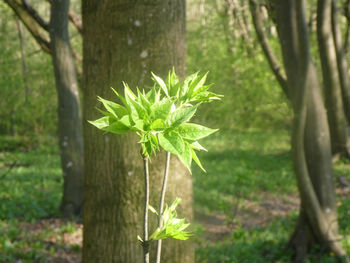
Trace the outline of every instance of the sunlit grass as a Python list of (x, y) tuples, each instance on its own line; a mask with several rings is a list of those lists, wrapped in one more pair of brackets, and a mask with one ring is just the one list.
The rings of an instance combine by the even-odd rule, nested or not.
[[(197, 242), (196, 258), (197, 262), (209, 263), (222, 262), (232, 263), (257, 262), (290, 262), (291, 251), (286, 248), (286, 243), (293, 230), (298, 210), (287, 211), (285, 215), (278, 218), (274, 217), (264, 224), (249, 224), (241, 218), (230, 218), (233, 210), (238, 203), (240, 212), (245, 209), (245, 200), (257, 207), (269, 197), (277, 199), (292, 196), (297, 199), (297, 190), (290, 157), (290, 139), (287, 131), (260, 131), (256, 130), (240, 131), (224, 130), (201, 142), (210, 152), (200, 152), (200, 158), (208, 173), (204, 173), (193, 165), (194, 196), (196, 213), (207, 215), (219, 214), (226, 219), (222, 222), (233, 229), (226, 237), (214, 242), (203, 235), (206, 229), (198, 224), (202, 218), (197, 219), (197, 227), (199, 234), (193, 239)], [(60, 220), (59, 208), (62, 186), (59, 154), (55, 140), (26, 152), (22, 151), (2, 152), (0, 154), (0, 213), (0, 262), (15, 262), (20, 259), (24, 262), (44, 262), (51, 258), (60, 258), (67, 254), (78, 256), (81, 249), (81, 225)], [(350, 198), (339, 198), (339, 220), (340, 232), (344, 237), (341, 244), (350, 254)], [(335, 176), (344, 176), (350, 180), (350, 163), (344, 160), (335, 164)], [(319, 251), (313, 251), (308, 262), (319, 262), (320, 256)], [(325, 255), (322, 262), (331, 263), (335, 258), (331, 255)], [(3, 176), (9, 169), (8, 165), (16, 161), (19, 165)], [(262, 217), (260, 210), (250, 216), (252, 220), (256, 217)], [(69, 243), (67, 237), (78, 238), (76, 242)]]
[(290, 150), (288, 133), (284, 131), (274, 132), (269, 132), (249, 131), (245, 132), (237, 131), (222, 131), (215, 134), (210, 138), (203, 141), (203, 145), (208, 148), (208, 153), (202, 151), (199, 156), (207, 170), (206, 174), (194, 167), (194, 181), (195, 203), (197, 208), (218, 211), (224, 211), (232, 207), (235, 197), (255, 199), (263, 199), (262, 192), (272, 192), (276, 194), (281, 193), (291, 193), (296, 191), (296, 185), (292, 169), (289, 152)]

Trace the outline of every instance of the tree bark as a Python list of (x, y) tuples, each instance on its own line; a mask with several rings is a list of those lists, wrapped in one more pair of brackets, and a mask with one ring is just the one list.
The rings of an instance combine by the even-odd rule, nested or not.
[(61, 209), (63, 216), (69, 218), (81, 215), (83, 200), (83, 145), (80, 101), (76, 75), (74, 62), (72, 56), (69, 40), (68, 25), (68, 20), (69, 0), (63, 0), (59, 1), (53, 1), (51, 8), (50, 33), (51, 43), (52, 58), (54, 69), (58, 99), (58, 123), (59, 143), (61, 154), (61, 161), (64, 179), (63, 190), (63, 195), (61, 205)]
[(25, 99), (25, 104), (27, 104), (29, 99), (29, 91), (28, 82), (27, 78), (28, 70), (26, 59), (25, 50), (25, 41), (24, 34), (20, 20), (17, 17), (16, 20), (16, 25), (20, 42), (20, 48), (22, 67), (23, 85), (24, 89)]
[[(350, 79), (348, 71), (349, 68), (348, 65), (345, 52), (345, 48), (342, 39), (342, 34), (338, 24), (338, 17), (337, 13), (338, 13), (335, 1), (332, 0), (332, 28), (333, 36), (335, 44), (337, 61), (338, 68), (340, 80), (342, 95), (343, 102), (344, 106), (345, 115), (347, 119), (347, 123), (350, 123)], [(346, 134), (347, 136), (349, 132), (347, 128)]]
[[(110, 0), (99, 1), (85, 0), (83, 4), (83, 23), (84, 27), (83, 44), (84, 60), (83, 64), (84, 78), (84, 118), (90, 120), (95, 119), (99, 116), (94, 106), (100, 107), (96, 99), (97, 95), (115, 100), (111, 86), (123, 94), (121, 81), (127, 82), (131, 88), (141, 87), (150, 84), (150, 70), (164, 77), (173, 65), (180, 76), (184, 76), (186, 51), (185, 46), (185, 0), (148, 1)], [(84, 242), (83, 247), (83, 261), (97, 263), (119, 262), (128, 263), (141, 262), (143, 258), (142, 247), (135, 237), (142, 234), (143, 203), (144, 201), (142, 159), (137, 137), (130, 134), (118, 135), (104, 134), (84, 121), (85, 159)], [(170, 204), (177, 196), (183, 199), (178, 211), (188, 219), (192, 219), (192, 185), (190, 175), (176, 158), (172, 158), (166, 202)], [(191, 241), (181, 241), (165, 240), (163, 243), (162, 262), (195, 262)], [(151, 206), (158, 205), (165, 161), (165, 154), (159, 152), (157, 157), (152, 157), (150, 173)], [(155, 243), (150, 246), (150, 260), (154, 261), (156, 249)], [(154, 216), (150, 225), (151, 233), (155, 229), (158, 217)]]
[(311, 59), (308, 37), (307, 26), (305, 18), (303, 1), (295, 1), (291, 0), (279, 1), (275, 0), (277, 27), (281, 45), (284, 64), (287, 74), (287, 84), (291, 94), (293, 109), (295, 115), (293, 124), (292, 143), (292, 153), (294, 168), (301, 200), (301, 205), (299, 219), (294, 232), (289, 243), (295, 250), (295, 262), (305, 262), (306, 253), (316, 244), (329, 251), (334, 252), (337, 257), (346, 257), (346, 253), (340, 246), (338, 242), (338, 229), (336, 212), (335, 195), (333, 180), (329, 129), (315, 67)]
[(344, 107), (342, 97), (340, 78), (338, 70), (336, 47), (333, 36), (332, 25), (332, 0), (318, 0), (317, 15), (317, 29), (318, 43), (322, 69), (325, 95), (325, 99), (330, 130), (332, 150), (333, 155), (345, 155), (349, 156), (350, 141), (347, 131), (349, 125), (344, 112)]

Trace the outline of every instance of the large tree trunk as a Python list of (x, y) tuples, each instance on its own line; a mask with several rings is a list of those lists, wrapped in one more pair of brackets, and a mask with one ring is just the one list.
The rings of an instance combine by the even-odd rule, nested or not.
[(71, 52), (68, 30), (68, 20), (69, 0), (63, 0), (59, 1), (53, 1), (51, 8), (50, 35), (51, 41), (52, 60), (53, 62), (58, 98), (58, 120), (59, 142), (64, 182), (61, 209), (63, 216), (68, 217), (79, 216), (82, 210), (83, 194), (83, 145), (80, 101), (74, 63)]
[(317, 244), (326, 250), (334, 252), (339, 257), (346, 256), (345, 252), (339, 245), (337, 241), (337, 223), (334, 187), (332, 177), (332, 168), (329, 129), (316, 71), (311, 59), (303, 2), (290, 0), (276, 1), (276, 20), (282, 51), (283, 59), (287, 74), (289, 88), (295, 117), (293, 127), (292, 144), (293, 162), (301, 199), (301, 211), (295, 231), (289, 243), (296, 251), (295, 262), (305, 262), (306, 254), (310, 248)]
[(337, 58), (335, 41), (334, 41), (332, 29), (332, 0), (319, 0), (317, 10), (317, 29), (318, 43), (323, 75), (326, 105), (331, 137), (332, 151), (334, 155), (349, 155), (349, 136), (347, 132), (348, 122), (344, 110), (340, 77), (338, 70)]
[[(90, 120), (95, 119), (99, 116), (94, 106), (100, 107), (96, 99), (97, 95), (115, 100), (111, 87), (122, 93), (122, 81), (127, 82), (132, 88), (143, 87), (150, 83), (150, 70), (164, 77), (168, 70), (174, 66), (181, 77), (185, 71), (185, 0), (146, 1), (110, 0), (99, 1), (85, 0), (83, 4), (83, 15), (84, 33), (83, 44), (84, 60), (83, 64), (84, 76), (84, 118)], [(85, 122), (84, 127), (85, 149), (85, 182), (84, 227), (83, 261), (97, 263), (119, 262), (128, 263), (141, 262), (143, 258), (141, 245), (137, 240), (137, 235), (142, 235), (142, 227), (144, 190), (143, 166), (138, 139), (130, 134), (117, 136), (103, 133)], [(177, 195), (184, 200), (178, 210), (189, 220), (192, 216), (192, 186), (190, 174), (180, 163), (176, 157), (172, 157), (167, 197), (167, 203), (171, 202)], [(193, 248), (190, 241), (176, 241), (166, 240), (163, 244), (162, 262), (184, 263), (194, 262)], [(151, 205), (156, 207), (159, 201), (165, 157), (165, 153), (159, 153), (157, 158), (152, 158), (150, 175), (151, 185)], [(151, 250), (151, 261), (155, 251), (154, 246)]]

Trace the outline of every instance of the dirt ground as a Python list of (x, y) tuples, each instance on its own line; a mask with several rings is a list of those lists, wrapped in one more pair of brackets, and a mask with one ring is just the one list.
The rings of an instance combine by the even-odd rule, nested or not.
[[(242, 227), (246, 229), (250, 229), (256, 226), (264, 226), (277, 217), (284, 217), (293, 211), (297, 211), (299, 207), (299, 199), (297, 195), (274, 196), (266, 192), (263, 201), (258, 201), (240, 200), (237, 206), (232, 209), (232, 215), (195, 213), (195, 221), (201, 225), (204, 231), (204, 238), (210, 242), (215, 243), (229, 236), (235, 228)], [(75, 224), (75, 231), (62, 232), (61, 227), (68, 222), (61, 219), (44, 219), (33, 223), (26, 223), (21, 226), (25, 229), (26, 236), (36, 237), (41, 235), (41, 232), (51, 228), (52, 234), (45, 237), (44, 241), (48, 249), (54, 247), (56, 251), (53, 256), (47, 258), (46, 263), (81, 263), (82, 232), (83, 228), (82, 224)], [(341, 198), (350, 196), (350, 188), (337, 189), (337, 197)], [(15, 263), (23, 263), (20, 260)]]

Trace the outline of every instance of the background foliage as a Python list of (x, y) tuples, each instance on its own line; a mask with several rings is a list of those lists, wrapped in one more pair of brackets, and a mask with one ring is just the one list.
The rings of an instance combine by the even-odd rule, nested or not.
[[(195, 116), (199, 122), (211, 127), (219, 127), (220, 131), (202, 142), (210, 152), (198, 155), (207, 171), (205, 176), (197, 166), (193, 170), (196, 219), (199, 223), (195, 230), (198, 234), (196, 239), (197, 249), (196, 258), (198, 262), (288, 262), (291, 253), (284, 246), (294, 226), (298, 207), (295, 181), (290, 160), (289, 131), (292, 116), (290, 108), (259, 47), (254, 32), (250, 34), (252, 46), (248, 48), (241, 39), (234, 38), (224, 29), (227, 22), (223, 2), (211, 0), (187, 0), (187, 27), (187, 72), (209, 71), (207, 83), (214, 83), (212, 90), (216, 93), (225, 95), (221, 103), (205, 104)], [(41, 233), (33, 232), (29, 226), (38, 225), (46, 218), (59, 217), (58, 209), (62, 183), (56, 135), (57, 113), (56, 93), (50, 56), (42, 52), (28, 32), (24, 29), (27, 72), (23, 74), (18, 32), (13, 12), (1, 1), (0, 9), (0, 262), (13, 262), (21, 258), (26, 262), (38, 262), (80, 252), (80, 243), (67, 244), (63, 236), (79, 231), (79, 224), (63, 222), (58, 228), (48, 226), (41, 228)], [(342, 197), (342, 190), (338, 189), (340, 232), (345, 235), (343, 246), (350, 253), (350, 240), (347, 235), (350, 229), (349, 214), (350, 202), (348, 197)], [(335, 164), (336, 179), (343, 175), (350, 180), (350, 161), (343, 160)], [(47, 20), (49, 7), (45, 1), (33, 0), (33, 4)], [(71, 33), (73, 47), (81, 54), (81, 37), (72, 27)], [(220, 229), (230, 229), (218, 237), (212, 233), (208, 236), (208, 223), (220, 225)], [(280, 206), (285, 213), (265, 218), (267, 211)], [(276, 36), (272, 29), (269, 36), (275, 51), (279, 54)], [(310, 257), (310, 262), (319, 262), (321, 248)], [(325, 255), (322, 262), (334, 262), (332, 255)], [(72, 2), (74, 8), (79, 14), (79, 0)], [(27, 103), (25, 98), (25, 84), (30, 88)], [(9, 165), (15, 162), (20, 163), (8, 173)], [(265, 221), (254, 221), (257, 217)]]

